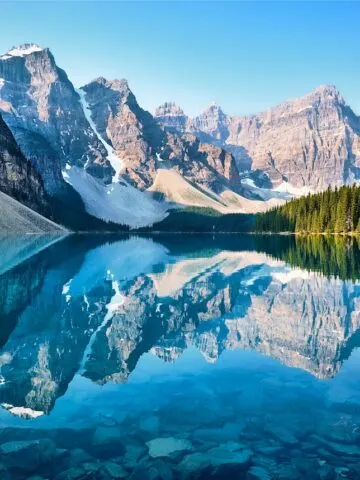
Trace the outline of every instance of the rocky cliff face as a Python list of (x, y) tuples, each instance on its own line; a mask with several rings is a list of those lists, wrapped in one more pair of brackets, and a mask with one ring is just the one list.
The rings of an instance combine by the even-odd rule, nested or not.
[[(233, 157), (220, 149), (216, 149), (209, 145), (202, 145), (195, 136), (176, 133), (171, 133), (172, 128), (161, 129), (151, 114), (143, 110), (138, 104), (134, 95), (131, 91), (126, 80), (118, 80), (108, 81), (102, 77), (81, 88), (85, 93), (85, 99), (91, 112), (91, 116), (98, 131), (111, 145), (122, 163), (121, 175), (138, 188), (145, 189), (151, 186), (159, 169), (168, 168), (174, 169), (190, 180), (216, 190), (221, 190), (227, 182), (239, 175)], [(182, 113), (174, 105), (170, 104), (163, 108), (164, 115), (179, 119)]]
[(185, 133), (186, 129), (186, 125), (188, 118), (185, 114), (183, 110), (173, 102), (166, 102), (157, 108), (154, 115), (157, 121), (164, 127), (165, 131), (172, 133)]
[(24, 157), (8, 127), (0, 115), (0, 190), (10, 196), (18, 200), (32, 209), (40, 213), (51, 214), (49, 207), (47, 197), (45, 193), (41, 177), (28, 160)]
[[(335, 86), (327, 85), (318, 88), (306, 96), (290, 101), (262, 113), (245, 117), (225, 115), (218, 106), (212, 106), (195, 119), (185, 119), (186, 130), (213, 144), (221, 146), (234, 154), (240, 170), (259, 170), (266, 173), (274, 187), (286, 181), (295, 187), (308, 187), (314, 190), (321, 190), (330, 185), (334, 186), (352, 182), (359, 178), (360, 152), (360, 120), (347, 105)], [(159, 122), (165, 125), (164, 114), (157, 117)]]
[(67, 164), (85, 167), (90, 171), (108, 181), (114, 172), (108, 160), (105, 148), (95, 135), (86, 119), (78, 94), (64, 71), (58, 67), (49, 49), (42, 49), (35, 45), (26, 44), (11, 50), (0, 58), (0, 109), (5, 120), (13, 133), (25, 156), (30, 159), (37, 170), (42, 175), (47, 191), (52, 194), (61, 189), (63, 182), (61, 171)]
[[(27, 44), (11, 50), (0, 58), (0, 110), (24, 154), (41, 176), (46, 190), (54, 198), (56, 214), (61, 222), (70, 222), (61, 215), (65, 212), (64, 204), (75, 206), (79, 219), (86, 211), (99, 219), (132, 226), (150, 225), (160, 219), (153, 213), (167, 208), (163, 201), (213, 208), (224, 213), (253, 211), (252, 200), (256, 200), (255, 211), (267, 209), (267, 204), (261, 196), (250, 193), (239, 183), (239, 169), (232, 154), (222, 149), (222, 138), (227, 135), (225, 122), (226, 117), (219, 107), (215, 106), (195, 122), (188, 121), (183, 112), (175, 104), (167, 104), (158, 109), (157, 114), (166, 124), (163, 128), (155, 118), (139, 106), (126, 80), (107, 80), (101, 77), (76, 91), (64, 71), (58, 67), (49, 49)], [(129, 219), (129, 212), (118, 210), (121, 204), (126, 211), (129, 198), (136, 196), (137, 210), (140, 215), (144, 205), (150, 205), (151, 215), (141, 215), (141, 225), (138, 219)], [(144, 195), (137, 195), (128, 186), (141, 190), (152, 190)], [(74, 228), (72, 218), (69, 226)]]

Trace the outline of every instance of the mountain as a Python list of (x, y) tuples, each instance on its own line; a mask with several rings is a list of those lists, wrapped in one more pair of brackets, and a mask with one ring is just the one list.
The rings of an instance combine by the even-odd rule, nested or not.
[(141, 190), (149, 188), (153, 183), (159, 168), (167, 168), (174, 169), (189, 180), (200, 184), (213, 190), (223, 189), (229, 181), (236, 179), (238, 173), (233, 157), (220, 149), (215, 149), (210, 145), (204, 147), (196, 137), (190, 135), (182, 136), (165, 132), (160, 127), (151, 114), (140, 107), (126, 80), (117, 80), (109, 81), (103, 78), (99, 78), (81, 88), (85, 93), (84, 99), (91, 113), (91, 117), (98, 132), (113, 148), (122, 165), (120, 169), (122, 177)]
[(159, 123), (164, 126), (165, 130), (174, 133), (180, 132), (181, 133), (185, 133), (187, 126), (188, 118), (185, 114), (183, 110), (173, 102), (166, 102), (157, 108), (155, 112), (154, 116)]
[(24, 235), (31, 234), (45, 234), (52, 233), (65, 234), (67, 230), (23, 204), (11, 197), (1, 192), (0, 193), (0, 235), (16, 235), (20, 234)]
[(30, 162), (25, 158), (17, 144), (11, 132), (0, 115), (0, 234), (28, 233), (65, 232), (65, 230), (47, 218), (52, 216), (52, 211), (48, 196), (45, 191), (42, 180), (40, 176)]
[[(113, 179), (110, 195), (118, 195), (113, 191), (122, 188), (113, 184), (120, 180), (119, 184), (130, 185), (145, 193), (152, 192), (157, 200), (162, 199), (181, 205), (189, 205), (213, 208), (221, 212), (247, 212), (253, 208), (263, 210), (268, 206), (267, 200), (256, 194), (248, 194), (249, 187), (241, 184), (238, 167), (232, 154), (215, 145), (201, 142), (198, 137), (190, 133), (183, 134), (161, 128), (152, 115), (140, 107), (126, 80), (110, 80), (101, 77), (80, 88), (83, 105), (95, 132), (106, 145), (112, 156), (120, 161), (117, 177)], [(171, 112), (177, 118), (181, 117), (181, 112), (171, 103), (165, 107), (163, 114)], [(157, 204), (156, 209), (160, 212), (165, 209)], [(258, 200), (258, 205), (253, 206), (251, 200)], [(279, 203), (280, 199), (274, 202)]]
[[(328, 187), (352, 182), (360, 178), (360, 120), (346, 103), (336, 88), (331, 85), (325, 85), (300, 98), (289, 101), (260, 114), (247, 116), (227, 116), (218, 105), (212, 105), (195, 119), (184, 118), (176, 128), (181, 132), (185, 131), (195, 134), (201, 139), (219, 146), (233, 153), (240, 171), (260, 171), (266, 174), (270, 186), (282, 190), (288, 190), (292, 193), (306, 193), (305, 189), (320, 190)], [(163, 106), (156, 110), (156, 119), (168, 129), (172, 120), (171, 111)]]
[(11, 132), (0, 115), (0, 190), (23, 203), (29, 207), (40, 212), (45, 213), (49, 211), (48, 201), (41, 178), (29, 161), (25, 158), (17, 144)]
[[(215, 206), (219, 211), (236, 212), (245, 210), (238, 197), (248, 190), (239, 184), (239, 172), (233, 156), (219, 147), (203, 143), (193, 134), (181, 134), (164, 131), (151, 114), (140, 107), (126, 80), (106, 80), (102, 76), (77, 91), (64, 71), (58, 67), (50, 50), (34, 44), (25, 44), (10, 50), (0, 57), (0, 110), (23, 153), (43, 179), (45, 189), (55, 203), (56, 218), (73, 227), (76, 220), (82, 225), (80, 217), (86, 213), (107, 222), (128, 225), (133, 228), (146, 226), (162, 220), (174, 201), (182, 197), (182, 193), (177, 193), (177, 189), (182, 190), (184, 181), (203, 198), (203, 206), (212, 206), (214, 197), (221, 197), (221, 202), (216, 201)], [(158, 173), (165, 169), (175, 172), (180, 180), (179, 184), (171, 185), (172, 195), (165, 195), (170, 188), (156, 189)], [(192, 205), (190, 196), (184, 205)]]
[(76, 90), (65, 72), (56, 63), (50, 50), (34, 44), (25, 44), (10, 50), (0, 57), (0, 111), (22, 152), (39, 176), (50, 199), (56, 220), (74, 229), (109, 228), (110, 224), (134, 228), (142, 228), (164, 220), (172, 208), (191, 206), (211, 208), (221, 213), (248, 213), (262, 211), (285, 202), (292, 196), (356, 180), (360, 174), (358, 166), (360, 151), (360, 122), (333, 86), (325, 86), (300, 99), (288, 102), (264, 113), (248, 117), (230, 117), (215, 103), (197, 117), (190, 120), (175, 103), (166, 103), (156, 110), (155, 117), (140, 107), (126, 80), (110, 80), (100, 77)]
[(32, 162), (42, 176), (48, 193), (55, 193), (64, 185), (61, 172), (67, 163), (81, 167), (86, 166), (87, 171), (109, 182), (114, 171), (107, 159), (107, 153), (103, 145), (94, 134), (85, 116), (78, 94), (64, 71), (56, 65), (54, 57), (48, 48), (43, 49), (33, 44), (26, 44), (11, 50), (0, 57), (0, 109), (6, 122), (12, 131), (25, 156)]

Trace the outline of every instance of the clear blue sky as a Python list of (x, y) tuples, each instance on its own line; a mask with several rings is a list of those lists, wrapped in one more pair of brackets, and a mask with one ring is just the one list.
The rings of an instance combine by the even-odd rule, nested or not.
[(14, 45), (26, 42), (34, 42), (51, 48), (59, 66), (65, 69), (75, 85), (80, 86), (98, 76), (109, 78), (127, 78), (140, 104), (151, 111), (161, 102), (174, 99), (190, 115), (195, 115), (213, 101), (220, 103), (226, 112), (233, 114), (255, 113), (287, 99), (299, 96), (324, 83), (334, 83), (355, 111), (360, 115), (360, 2), (304, 2), (175, 2), (168, 0), (161, 2), (30, 2), (1, 2), (0, 29), (0, 51), (4, 52)]

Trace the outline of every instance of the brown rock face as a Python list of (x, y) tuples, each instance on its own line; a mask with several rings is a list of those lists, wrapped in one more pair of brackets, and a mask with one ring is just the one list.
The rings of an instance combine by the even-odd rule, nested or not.
[[(201, 184), (216, 191), (220, 191), (229, 181), (238, 176), (238, 172), (234, 159), (231, 154), (213, 146), (201, 144), (197, 137), (189, 134), (171, 133), (171, 128), (162, 129), (152, 115), (140, 108), (125, 79), (108, 81), (102, 77), (81, 88), (86, 94), (86, 99), (91, 111), (91, 116), (99, 133), (111, 144), (123, 164), (122, 175), (134, 185), (141, 189), (150, 188), (155, 178), (159, 168), (173, 168), (191, 181)], [(169, 104), (164, 111), (168, 112), (173, 111), (174, 115), (181, 116), (181, 112), (174, 105)]]
[[(199, 116), (194, 119), (185, 119), (186, 130), (198, 136), (201, 140), (221, 147), (233, 153), (241, 170), (259, 170), (266, 173), (274, 187), (285, 180), (296, 187), (309, 187), (314, 190), (320, 190), (332, 186), (350, 183), (360, 178), (360, 120), (346, 104), (336, 88), (330, 85), (320, 87), (306, 96), (287, 102), (260, 114), (243, 117), (225, 115), (218, 106), (213, 105)], [(163, 114), (156, 117), (160, 124), (166, 125)]]
[(166, 102), (157, 108), (155, 112), (154, 116), (159, 123), (164, 127), (165, 131), (172, 133), (178, 133), (176, 132), (184, 133), (186, 130), (186, 124), (189, 118), (185, 115), (184, 111), (173, 102)]
[(8, 127), (0, 116), (0, 190), (36, 211), (43, 214), (50, 214), (50, 210), (48, 204), (48, 200), (46, 196), (41, 178), (29, 161), (25, 159)]
[(260, 115), (251, 117), (232, 117), (229, 122), (229, 135), (227, 143), (244, 147), (243, 158), (247, 154), (251, 160), (251, 168), (265, 171), (275, 184), (285, 180), (297, 187), (307, 186), (315, 190), (321, 190), (330, 185), (338, 185), (351, 182), (357, 178), (360, 160), (359, 137), (359, 121), (347, 106), (335, 87), (325, 86), (300, 99), (285, 103)]

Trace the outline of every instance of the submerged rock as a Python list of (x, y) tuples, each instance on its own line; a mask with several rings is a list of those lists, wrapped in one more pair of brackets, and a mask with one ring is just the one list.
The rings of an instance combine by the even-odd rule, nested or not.
[(124, 454), (125, 450), (122, 439), (123, 439), (120, 430), (116, 427), (107, 427), (99, 426), (95, 431), (91, 448), (92, 453), (102, 458), (109, 458), (117, 456)]
[(144, 445), (136, 444), (126, 444), (126, 450), (125, 454), (122, 458), (122, 461), (125, 468), (131, 470), (135, 468), (139, 463), (140, 460), (144, 455), (147, 451), (145, 446)]
[(101, 479), (102, 478), (111, 480), (112, 479), (119, 479), (124, 478), (128, 476), (128, 472), (126, 472), (122, 466), (117, 464), (118, 463), (111, 462), (108, 462), (104, 463), (100, 470)]
[(55, 480), (81, 480), (86, 477), (87, 473), (85, 469), (78, 467), (74, 467), (62, 472), (55, 477)]
[(213, 474), (221, 478), (221, 474), (225, 475), (228, 468), (232, 471), (238, 471), (244, 469), (249, 466), (253, 453), (250, 449), (236, 450), (233, 449), (234, 445), (231, 441), (231, 444), (226, 444), (215, 447), (205, 452), (199, 452), (187, 455), (179, 465), (179, 471), (186, 476), (194, 474), (196, 472), (200, 472), (211, 477)]
[(170, 455), (175, 452), (187, 450), (192, 450), (192, 444), (188, 440), (182, 439), (178, 439), (174, 437), (166, 437), (154, 439), (146, 443), (149, 449), (149, 455), (153, 458), (162, 457), (166, 457)]
[(299, 443), (299, 440), (290, 432), (286, 429), (276, 425), (272, 426), (271, 424), (271, 426), (267, 426), (266, 430), (273, 436), (284, 444), (289, 446), (293, 446)]
[(158, 458), (154, 463), (151, 464), (141, 465), (137, 468), (135, 470), (130, 477), (131, 480), (171, 480), (174, 478), (170, 466)]
[(140, 421), (140, 429), (143, 431), (153, 435), (157, 435), (159, 433), (160, 427), (160, 422), (158, 417), (153, 415), (145, 418)]
[(271, 475), (263, 468), (258, 466), (254, 466), (249, 469), (249, 470), (247, 474), (247, 480), (271, 480)]
[(10, 468), (16, 467), (28, 471), (33, 471), (43, 464), (51, 461), (56, 455), (56, 446), (50, 439), (40, 439), (39, 440), (25, 441), (14, 441), (5, 443), (0, 446), (0, 456), (5, 465)]
[(332, 454), (336, 456), (341, 456), (360, 457), (360, 446), (353, 444), (348, 444), (340, 443), (328, 440), (322, 437), (314, 436), (312, 438), (325, 448), (323, 448)]

